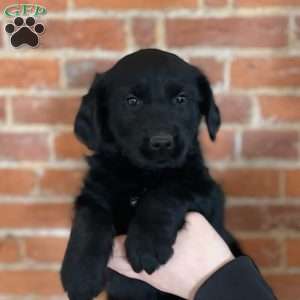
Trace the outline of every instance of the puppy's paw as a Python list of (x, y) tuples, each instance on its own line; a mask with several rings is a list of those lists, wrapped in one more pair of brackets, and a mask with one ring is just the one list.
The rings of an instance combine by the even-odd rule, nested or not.
[(173, 253), (173, 249), (172, 247), (173, 243), (170, 239), (158, 236), (159, 234), (152, 233), (148, 231), (145, 231), (135, 224), (131, 224), (125, 244), (128, 260), (132, 267), (135, 272), (140, 272), (144, 270), (149, 274), (153, 273), (161, 265), (166, 263)]
[(91, 300), (100, 294), (104, 288), (105, 282), (105, 268), (104, 264), (92, 260), (88, 261), (84, 259), (85, 261), (69, 264), (68, 262), (64, 262), (61, 272), (61, 278), (64, 289), (68, 294), (69, 300)]

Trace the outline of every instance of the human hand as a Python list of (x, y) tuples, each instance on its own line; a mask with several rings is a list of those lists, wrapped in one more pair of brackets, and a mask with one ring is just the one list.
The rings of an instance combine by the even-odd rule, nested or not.
[(108, 263), (108, 267), (127, 277), (141, 280), (164, 292), (176, 295), (186, 299), (192, 298), (194, 294), (203, 283), (208, 278), (221, 267), (228, 262), (234, 259), (233, 255), (223, 240), (203, 216), (197, 213), (189, 213), (186, 217), (186, 222), (182, 230), (179, 231), (174, 246), (174, 254), (166, 264), (150, 275), (145, 272), (137, 273), (133, 271), (126, 258), (126, 252), (124, 248), (124, 243), (126, 236), (115, 237), (113, 253)]

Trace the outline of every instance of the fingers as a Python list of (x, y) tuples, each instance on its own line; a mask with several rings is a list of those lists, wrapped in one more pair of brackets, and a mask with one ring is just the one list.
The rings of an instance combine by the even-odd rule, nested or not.
[(113, 256), (120, 257), (126, 257), (126, 254), (124, 244), (126, 237), (125, 235), (121, 235), (123, 236), (118, 236), (115, 238), (114, 239), (113, 252)]
[(192, 224), (201, 222), (205, 221), (205, 218), (199, 213), (195, 212), (191, 212), (186, 215), (186, 220), (187, 222)]

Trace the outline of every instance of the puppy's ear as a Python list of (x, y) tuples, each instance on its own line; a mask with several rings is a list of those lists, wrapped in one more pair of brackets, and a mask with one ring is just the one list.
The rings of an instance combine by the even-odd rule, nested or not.
[(86, 145), (89, 149), (94, 151), (98, 148), (100, 136), (100, 131), (97, 113), (97, 101), (101, 93), (100, 92), (102, 86), (102, 82), (103, 74), (96, 74), (92, 84), (89, 90), (87, 95), (83, 96), (83, 98), (78, 112), (75, 119), (74, 131), (79, 140)]
[(201, 100), (200, 109), (201, 113), (205, 116), (205, 120), (209, 134), (210, 137), (213, 142), (216, 138), (217, 133), (221, 125), (221, 117), (219, 109), (216, 104), (212, 90), (209, 81), (205, 75), (200, 71), (198, 69), (198, 82), (199, 92), (201, 96)]

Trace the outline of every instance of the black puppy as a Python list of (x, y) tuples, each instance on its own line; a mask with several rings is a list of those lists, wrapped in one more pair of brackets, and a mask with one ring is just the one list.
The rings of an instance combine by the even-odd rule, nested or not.
[(215, 103), (209, 82), (203, 73), (175, 55), (155, 49), (146, 49), (134, 53), (123, 58), (113, 67), (103, 74), (97, 74), (89, 91), (83, 100), (75, 122), (75, 132), (79, 139), (95, 153), (88, 158), (89, 170), (80, 194), (76, 199), (73, 225), (61, 272), (62, 283), (71, 300), (90, 300), (106, 288), (110, 299), (119, 300), (180, 299), (177, 297), (162, 293), (139, 281), (126, 278), (116, 273), (107, 270), (106, 266), (111, 253), (114, 235), (127, 234), (126, 246), (127, 256), (132, 268), (137, 272), (144, 270), (148, 273), (154, 272), (161, 264), (165, 264), (172, 255), (172, 247), (179, 229), (183, 226), (185, 216), (188, 211), (194, 211), (202, 213), (229, 245), (236, 256), (240, 250), (232, 237), (224, 228), (223, 220), (224, 208), (224, 199), (222, 191), (210, 176), (203, 160), (197, 139), (199, 123), (204, 116), (210, 137), (214, 140), (221, 123), (219, 111)]

